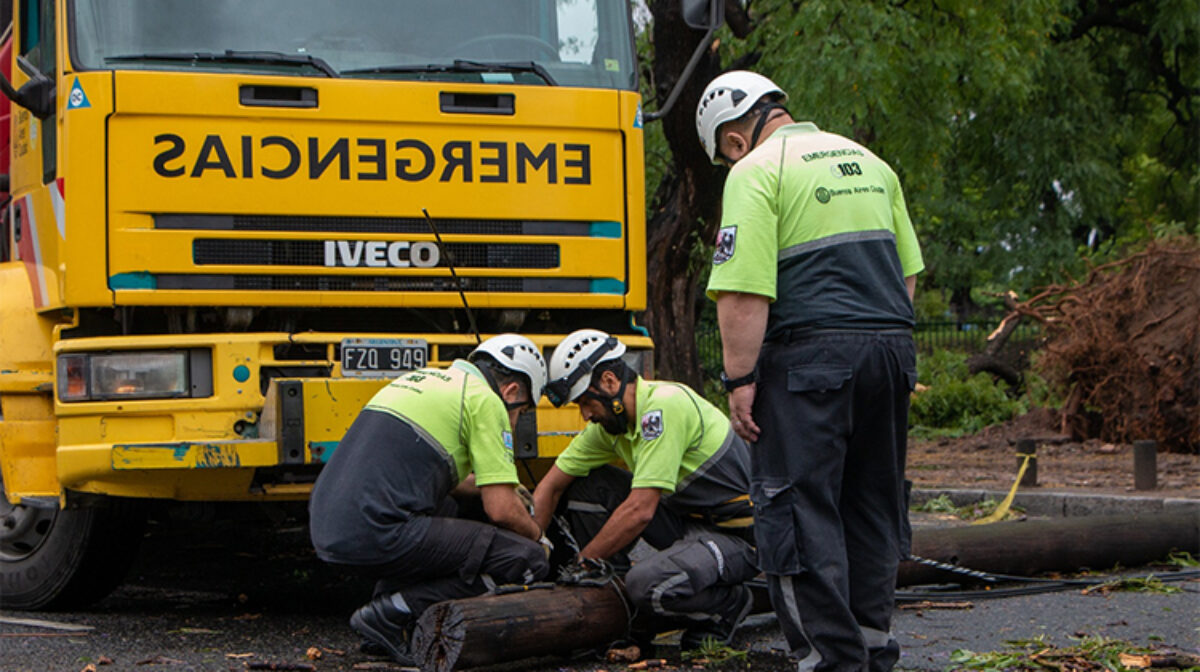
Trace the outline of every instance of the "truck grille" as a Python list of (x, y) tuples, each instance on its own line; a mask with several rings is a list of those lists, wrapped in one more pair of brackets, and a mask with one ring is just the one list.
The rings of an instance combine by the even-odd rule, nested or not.
[[(193, 215), (159, 214), (154, 216), (154, 228), (181, 230), (296, 232), (315, 233), (429, 234), (433, 231), (425, 218), (370, 217), (271, 216), (259, 215)], [(497, 235), (514, 236), (521, 235), (586, 236), (592, 235), (592, 221), (541, 221), (474, 219), (434, 219), (438, 233), (444, 235)]]
[[(193, 243), (193, 262), (198, 265), (308, 266), (325, 266), (324, 241), (196, 239)], [(560, 264), (560, 246), (552, 244), (504, 243), (448, 243), (443, 246), (452, 257), (455, 268), (499, 268), (544, 269), (557, 268)], [(447, 267), (447, 259), (441, 258), (438, 267)]]
[[(442, 278), (385, 276), (257, 275), (242, 274), (234, 275), (164, 274), (156, 276), (157, 289), (192, 290), (314, 291), (419, 292), (452, 292), (458, 289), (453, 278)], [(513, 278), (459, 277), (463, 290), (473, 292), (586, 293), (591, 290), (592, 280), (585, 278)]]

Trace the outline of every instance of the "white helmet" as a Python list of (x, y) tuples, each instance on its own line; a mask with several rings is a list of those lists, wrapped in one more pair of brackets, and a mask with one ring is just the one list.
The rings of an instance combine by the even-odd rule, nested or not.
[(546, 385), (545, 394), (554, 406), (560, 407), (568, 402), (577, 400), (587, 389), (591, 380), (591, 374), (597, 364), (606, 361), (618, 359), (625, 353), (626, 347), (615, 337), (597, 329), (581, 329), (570, 334), (555, 348), (550, 361), (550, 382)]
[(699, 139), (710, 160), (717, 163), (718, 143), (717, 133), (720, 125), (744, 116), (764, 95), (777, 94), (782, 102), (787, 100), (787, 94), (771, 80), (759, 74), (747, 71), (731, 71), (714, 78), (707, 86), (699, 101), (696, 112), (696, 123)]
[(541, 396), (547, 380), (547, 370), (545, 361), (536, 345), (526, 337), (511, 332), (491, 337), (480, 344), (468, 356), (468, 361), (474, 361), (478, 354), (483, 353), (493, 358), (499, 365), (517, 373), (524, 374), (529, 381), (531, 398), (535, 404)]

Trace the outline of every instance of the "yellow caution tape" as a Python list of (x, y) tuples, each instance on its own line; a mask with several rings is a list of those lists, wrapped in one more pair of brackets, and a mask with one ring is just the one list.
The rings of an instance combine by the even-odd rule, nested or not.
[(1030, 454), (1018, 454), (1018, 457), (1024, 458), (1020, 466), (1014, 483), (1008, 494), (996, 509), (989, 515), (973, 522), (972, 524), (986, 524), (996, 522), (1004, 518), (1008, 513), (1016, 493), (1028, 466), (1030, 461), (1036, 455)]

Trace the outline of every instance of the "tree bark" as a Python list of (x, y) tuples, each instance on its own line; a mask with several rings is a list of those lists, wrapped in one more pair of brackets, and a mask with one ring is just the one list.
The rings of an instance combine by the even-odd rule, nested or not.
[[(435, 604), (419, 618), (412, 649), (424, 672), (440, 672), (604, 646), (626, 636), (629, 623), (627, 600), (616, 583), (603, 587), (563, 587), (457, 600)], [(1200, 553), (1200, 521), (1192, 510), (1158, 514), (1069, 518), (1043, 521), (1019, 521), (941, 529), (917, 529), (914, 534), (913, 553), (920, 557), (986, 572), (1027, 576), (1049, 571), (1073, 571), (1085, 567), (1137, 566), (1166, 557), (1172, 550)], [(897, 586), (972, 581), (960, 574), (911, 562), (901, 562)], [(755, 613), (771, 609), (764, 587), (755, 585)]]
[[(720, 71), (720, 57), (714, 50), (709, 50), (701, 59), (674, 107), (660, 122), (670, 150), (672, 164), (651, 199), (648, 223), (648, 306), (645, 319), (657, 347), (655, 359), (656, 377), (683, 382), (696, 389), (703, 389), (695, 337), (696, 311), (701, 262), (693, 258), (697, 241), (715, 241), (722, 176), (708, 160), (697, 139), (694, 118), (695, 107), (705, 86)], [(686, 26), (676, 0), (655, 0), (649, 4), (653, 19), (652, 34), (655, 50), (652, 72), (657, 101), (664, 101), (704, 33)]]
[(616, 582), (604, 587), (556, 587), (502, 595), (489, 595), (434, 604), (420, 618), (413, 634), (412, 649), (414, 656), (424, 672), (442, 672), (498, 662), (591, 648), (618, 640), (627, 634), (629, 615)]
[(1023, 383), (1023, 375), (1019, 370), (1000, 359), (999, 353), (1022, 320), (1023, 315), (1017, 308), (1017, 295), (1011, 290), (1004, 295), (1004, 303), (1010, 312), (987, 338), (985, 347), (982, 352), (970, 356), (967, 361), (969, 374), (973, 375), (982, 371), (988, 372), (1001, 378), (1015, 390)]
[[(1175, 549), (1195, 553), (1200, 551), (1200, 520), (1195, 511), (1182, 511), (1139, 515), (1090, 516), (1037, 521), (1014, 521), (954, 528), (916, 530), (914, 535), (913, 554), (920, 557), (993, 573), (1026, 576), (1051, 571), (1074, 571), (1081, 568), (1134, 567), (1165, 558)], [(903, 562), (900, 568), (897, 584), (902, 586), (963, 580), (960, 575), (911, 562)]]

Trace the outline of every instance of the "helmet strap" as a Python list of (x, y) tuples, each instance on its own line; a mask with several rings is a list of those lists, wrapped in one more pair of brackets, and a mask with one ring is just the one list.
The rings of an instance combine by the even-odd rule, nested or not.
[(477, 361), (472, 362), (481, 373), (491, 389), (492, 389), (497, 396), (502, 396), (500, 391), (499, 386), (491, 369), (490, 363), (486, 361)]
[(757, 145), (762, 132), (773, 111), (777, 109), (781, 109), (786, 113), (788, 113), (787, 109), (782, 104), (774, 102), (770, 102), (763, 105), (751, 137), (750, 144), (747, 152), (753, 150)]
[(473, 362), (486, 380), (489, 386), (497, 396), (501, 398), (506, 407), (510, 411), (525, 405), (530, 402), (525, 401), (515, 402), (509, 402), (503, 399), (503, 394), (492, 370), (492, 364), (488, 361)]
[(609, 405), (614, 415), (622, 419), (627, 425), (626, 408), (623, 402), (623, 398), (627, 383), (626, 377), (622, 377), (617, 393), (609, 399)]
[(595, 399), (611, 412), (620, 427), (620, 431), (615, 434), (624, 434), (628, 428), (627, 408), (624, 404), (623, 399), (628, 382), (626, 378), (622, 375), (617, 393), (610, 395), (598, 393), (591, 387), (580, 396), (581, 398), (585, 396)]

